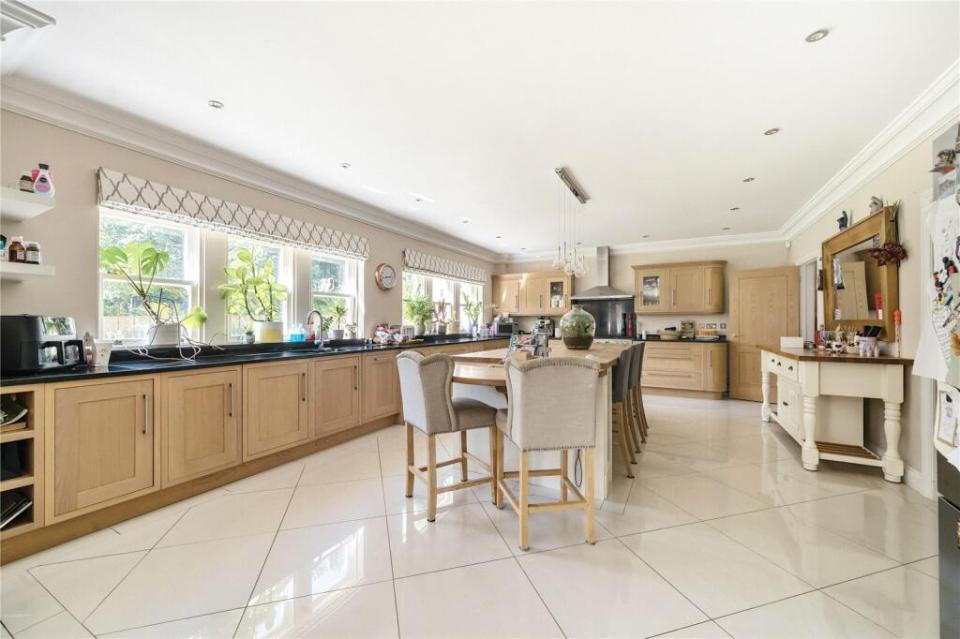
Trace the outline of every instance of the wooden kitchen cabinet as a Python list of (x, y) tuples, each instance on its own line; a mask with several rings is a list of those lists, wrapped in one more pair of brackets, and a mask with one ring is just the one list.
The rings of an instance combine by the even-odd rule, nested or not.
[[(363, 389), (361, 395), (361, 416), (363, 423), (379, 418), (401, 413), (401, 403), (399, 379), (396, 363), (396, 350), (382, 353), (370, 353), (362, 355), (362, 370), (361, 374)], [(427, 349), (426, 354), (431, 354)]]
[(47, 394), (47, 524), (155, 490), (159, 487), (158, 458), (159, 439), (155, 428), (158, 411), (154, 376), (123, 380), (112, 380), (88, 384), (60, 386)]
[(570, 309), (570, 297), (572, 286), (572, 277), (561, 272), (551, 271), (545, 272), (514, 273), (493, 276), (493, 298), (497, 311), (522, 316), (561, 316)]
[(723, 342), (664, 342), (650, 341), (645, 344), (641, 381), (643, 388), (655, 388), (713, 397), (719, 397), (727, 391), (727, 344)]
[(208, 474), (240, 463), (242, 458), (241, 371), (240, 367), (167, 375), (161, 413), (163, 462), (162, 482), (164, 487)]
[(633, 266), (635, 274), (635, 311), (639, 314), (674, 314), (689, 313), (706, 314), (723, 312), (725, 295), (724, 284), (726, 263), (722, 261), (704, 262), (641, 265)]
[(320, 437), (359, 425), (361, 421), (361, 406), (360, 377), (361, 359), (359, 355), (350, 357), (324, 358), (311, 362), (310, 382), (312, 409), (311, 413), (312, 425), (311, 429), (314, 437)]
[(308, 362), (303, 360), (244, 365), (243, 370), (243, 457), (244, 461), (303, 443), (310, 439)]
[(499, 275), (493, 276), (493, 302), (497, 312), (516, 314), (520, 314), (522, 281), (520, 274), (511, 274), (509, 275)]

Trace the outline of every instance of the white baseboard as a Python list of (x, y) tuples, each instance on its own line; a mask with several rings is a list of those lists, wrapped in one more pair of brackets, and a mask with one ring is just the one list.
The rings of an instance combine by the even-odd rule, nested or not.
[(927, 477), (920, 471), (911, 467), (905, 466), (904, 483), (909, 487), (928, 499), (935, 499), (937, 496), (935, 476), (931, 477)]

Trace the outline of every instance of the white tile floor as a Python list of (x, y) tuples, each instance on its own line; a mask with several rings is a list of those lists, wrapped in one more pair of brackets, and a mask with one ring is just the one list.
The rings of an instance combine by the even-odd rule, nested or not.
[[(938, 626), (935, 504), (905, 487), (884, 483), (878, 470), (826, 463), (818, 473), (805, 472), (798, 463), (799, 448), (776, 425), (760, 423), (758, 404), (649, 397), (645, 398), (653, 430), (631, 481), (618, 475), (598, 514), (598, 545), (584, 545), (580, 512), (536, 514), (531, 520), (531, 552), (516, 549), (516, 515), (492, 508), (487, 487), (444, 494), (436, 523), (426, 523), (424, 494), (419, 485), (414, 499), (403, 498), (403, 433), (396, 426), (104, 530), (1, 568), (0, 637), (220, 638), (225, 637), (725, 637), (937, 637)], [(440, 475), (443, 484), (458, 482), (457, 469), (448, 466)], [(456, 451), (456, 441), (441, 442), (444, 454)]]

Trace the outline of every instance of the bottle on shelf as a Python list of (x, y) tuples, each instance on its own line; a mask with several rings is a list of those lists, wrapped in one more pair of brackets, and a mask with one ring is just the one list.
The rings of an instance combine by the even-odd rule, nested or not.
[(54, 197), (55, 190), (49, 170), (49, 164), (40, 163), (38, 166), (39, 170), (34, 180), (34, 192), (49, 197)]
[(23, 242), (23, 236), (13, 236), (8, 250), (9, 262), (17, 262), (22, 263), (26, 261), (26, 248)]

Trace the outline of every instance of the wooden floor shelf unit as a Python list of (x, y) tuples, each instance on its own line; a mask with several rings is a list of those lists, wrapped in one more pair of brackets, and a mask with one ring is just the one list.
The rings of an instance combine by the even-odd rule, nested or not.
[(25, 471), (21, 476), (0, 481), (0, 492), (17, 491), (32, 500), (33, 504), (0, 531), (0, 541), (38, 528), (43, 525), (43, 500), (44, 496), (43, 483), (44, 448), (42, 410), (37, 408), (43, 406), (43, 386), (35, 385), (0, 388), (0, 394), (13, 396), (17, 402), (27, 408), (24, 427), (0, 433), (0, 446), (20, 446), (25, 453), (21, 456)]

